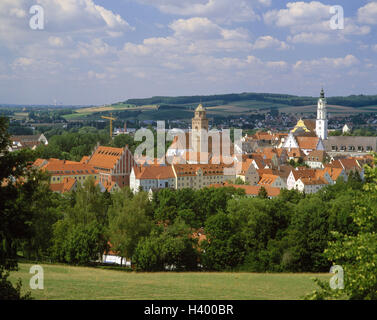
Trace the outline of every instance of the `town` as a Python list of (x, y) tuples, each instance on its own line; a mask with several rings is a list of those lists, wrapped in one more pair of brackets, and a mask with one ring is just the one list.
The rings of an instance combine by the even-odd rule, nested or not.
[[(317, 119), (300, 119), (289, 132), (259, 131), (252, 135), (244, 134), (236, 151), (235, 144), (230, 145), (230, 162), (224, 163), (224, 157), (219, 158), (220, 149), (225, 148), (225, 142), (220, 139), (219, 146), (212, 147), (214, 143), (206, 134), (209, 129), (209, 121), (206, 116), (205, 107), (201, 104), (196, 108), (191, 130), (186, 130), (183, 143), (176, 137), (168, 148), (162, 165), (160, 159), (136, 159), (128, 147), (119, 148), (96, 146), (91, 155), (85, 156), (79, 162), (56, 159), (37, 159), (32, 166), (47, 171), (50, 175), (51, 189), (56, 192), (68, 192), (76, 189), (78, 184), (82, 184), (87, 177), (92, 177), (103, 191), (113, 192), (127, 186), (131, 188), (133, 192), (146, 191), (152, 196), (157, 190), (167, 188), (175, 189), (231, 186), (244, 189), (247, 196), (257, 196), (263, 188), (269, 197), (277, 197), (282, 189), (295, 189), (305, 193), (316, 193), (325, 186), (334, 184), (340, 179), (347, 181), (349, 174), (357, 174), (362, 180), (364, 175), (364, 164), (373, 165), (373, 157), (370, 152), (377, 152), (377, 137), (341, 136), (329, 136), (325, 93), (322, 89), (318, 102)], [(38, 136), (11, 136), (13, 144), (10, 151), (24, 147), (34, 147), (39, 144), (48, 144), (46, 137), (42, 134)], [(125, 134), (127, 130), (114, 129), (114, 134)], [(202, 142), (207, 142), (207, 149), (203, 150)], [(231, 162), (235, 171), (228, 170)], [(348, 129), (346, 124), (343, 129)]]
[[(282, 317), (285, 302), (271, 308), (248, 300), (377, 300), (377, 42), (377, 0), (357, 1), (302, 0), (298, 1), (246, 0), (121, 0), (2, 0), (0, 6), (0, 300), (4, 315), (7, 305), (4, 300), (125, 300), (122, 311), (137, 318), (160, 316), (180, 319), (189, 315), (227, 316), (237, 318), (250, 317), (256, 306)], [(32, 303), (21, 309), (10, 303), (9, 312), (24, 310), (28, 316), (40, 313), (32, 311)], [(81, 308), (87, 312), (110, 314), (109, 308), (98, 308)], [(309, 313), (321, 312), (316, 304), (307, 304)], [(287, 316), (293, 316), (291, 304), (287, 303)], [(339, 310), (349, 311), (344, 307), (333, 309), (339, 319)]]

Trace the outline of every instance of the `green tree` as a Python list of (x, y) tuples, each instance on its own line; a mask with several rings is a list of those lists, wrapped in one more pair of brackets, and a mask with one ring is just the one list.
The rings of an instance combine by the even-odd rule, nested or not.
[(149, 235), (153, 225), (150, 218), (151, 205), (148, 198), (148, 194), (144, 192), (140, 192), (133, 196), (128, 191), (120, 191), (122, 192), (114, 197), (114, 203), (109, 210), (109, 238), (112, 246), (112, 250), (118, 253), (121, 257), (128, 258), (132, 258), (136, 248), (140, 239)]
[(1, 299), (10, 299), (14, 300), (30, 298), (30, 294), (22, 296), (20, 292), (21, 286), (20, 280), (15, 288), (8, 279), (9, 271), (17, 270), (17, 242), (28, 239), (32, 232), (30, 227), (31, 213), (26, 204), (19, 197), (19, 188), (22, 184), (24, 189), (28, 189), (33, 182), (37, 180), (34, 170), (26, 175), (27, 180), (22, 178), (27, 172), (27, 167), (30, 154), (26, 152), (12, 153), (7, 152), (10, 144), (8, 131), (8, 121), (5, 117), (0, 117), (0, 295)]
[(69, 228), (66, 240), (65, 247), (65, 253), (64, 260), (72, 264), (78, 264), (83, 265), (87, 264), (92, 261), (96, 261), (102, 259), (102, 254), (105, 250), (104, 242), (98, 241), (101, 239), (104, 232), (103, 228), (94, 221), (90, 223), (85, 225), (81, 224), (75, 225)]
[(101, 193), (99, 186), (95, 184), (94, 178), (89, 178), (84, 182), (83, 186), (79, 185), (77, 190), (74, 194), (74, 201), (70, 200), (73, 205), (65, 209), (63, 220), (60, 220), (54, 225), (51, 251), (53, 258), (58, 261), (79, 264), (87, 264), (95, 260), (101, 259), (103, 254), (107, 249), (108, 245), (107, 228), (108, 230), (107, 204), (108, 200), (106, 194)]
[(220, 271), (234, 268), (240, 264), (243, 260), (245, 251), (241, 235), (240, 233), (235, 231), (228, 216), (224, 213), (219, 213), (208, 218), (205, 225), (207, 240), (202, 241), (200, 245), (202, 252), (201, 260), (203, 267), (207, 270), (213, 270)]
[[(366, 167), (365, 171), (366, 183), (363, 189), (363, 193), (359, 198), (354, 200), (354, 209), (351, 215), (354, 222), (358, 226), (358, 231), (356, 235), (349, 235), (335, 231), (333, 234), (336, 240), (330, 242), (327, 249), (325, 251), (325, 255), (332, 264), (341, 266), (344, 271), (344, 289), (330, 289), (329, 283), (324, 282), (317, 279), (316, 281), (320, 288), (307, 297), (309, 299), (355, 299), (377, 300), (377, 236), (376, 232), (377, 228), (377, 211), (376, 207), (377, 195), (377, 167), (372, 168)], [(374, 163), (377, 163), (376, 154)]]
[(198, 265), (198, 250), (197, 241), (190, 236), (191, 232), (191, 228), (184, 223), (181, 219), (177, 219), (173, 224), (166, 227), (159, 228), (154, 230), (149, 237), (141, 239), (135, 251), (134, 258), (138, 271), (163, 271), (167, 270), (184, 271), (196, 270)]
[(237, 177), (234, 183), (234, 184), (239, 185), (245, 185), (245, 182), (239, 177)]
[(321, 201), (316, 195), (311, 197), (303, 199), (296, 205), (289, 228), (287, 237), (289, 248), (286, 250), (284, 259), (286, 268), (291, 271), (299, 272), (310, 271), (308, 272), (328, 271), (329, 264), (323, 254), (324, 249), (327, 247), (327, 243), (330, 239), (328, 220), (329, 213), (326, 204)]
[(262, 186), (259, 191), (258, 193), (258, 197), (263, 199), (267, 199), (268, 198), (268, 194), (265, 188)]

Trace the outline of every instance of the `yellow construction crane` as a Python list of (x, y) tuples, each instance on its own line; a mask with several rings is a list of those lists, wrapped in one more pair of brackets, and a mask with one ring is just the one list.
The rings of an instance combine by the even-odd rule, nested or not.
[(102, 116), (100, 117), (104, 119), (110, 120), (110, 138), (112, 138), (113, 132), (112, 125), (112, 121), (114, 121), (117, 119), (112, 117), (112, 113), (110, 113), (110, 117)]

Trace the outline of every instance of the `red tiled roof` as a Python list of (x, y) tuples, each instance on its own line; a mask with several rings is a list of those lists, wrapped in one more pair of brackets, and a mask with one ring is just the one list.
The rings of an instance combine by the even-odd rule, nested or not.
[(292, 170), (293, 175), (296, 181), (301, 178), (314, 178), (316, 174), (316, 170), (314, 169), (303, 168), (303, 169), (296, 170)]
[[(226, 187), (233, 187), (239, 189), (243, 189), (245, 190), (245, 194), (248, 195), (257, 196), (262, 186), (257, 185), (259, 186), (238, 185), (230, 184), (224, 183), (226, 184), (214, 184), (210, 186), (213, 187), (217, 188)], [(268, 196), (271, 197), (276, 197), (280, 194), (281, 190), (280, 188), (273, 187), (267, 186), (263, 186), (267, 192)]]
[(324, 179), (320, 178), (313, 178), (315, 179), (309, 178), (300, 178), (304, 185), (325, 185), (329, 183)]
[(58, 192), (63, 193), (71, 191), (74, 187), (76, 183), (76, 179), (72, 178), (67, 177), (66, 179), (65, 177), (62, 183), (52, 184), (50, 184), (50, 189), (55, 192)]
[(263, 174), (259, 182), (258, 183), (259, 185), (263, 185), (264, 186), (273, 184), (278, 177), (279, 179), (279, 176), (271, 174)]
[(34, 167), (41, 168), (47, 164), (48, 163), (47, 160), (39, 158), (35, 160), (33, 164)]
[(325, 151), (323, 150), (313, 150), (306, 156), (305, 156), (304, 160), (307, 161), (314, 161), (323, 162), (325, 159), (327, 155)]
[(95, 181), (95, 185), (96, 187), (99, 183), (100, 184), (109, 192), (111, 192), (114, 188), (118, 187), (117, 183), (113, 181), (109, 181), (107, 180), (103, 182), (101, 182), (97, 180)]
[(308, 149), (315, 150), (318, 144), (319, 138), (317, 137), (311, 137), (301, 136), (297, 136), (296, 139), (300, 149)]
[(55, 161), (57, 160), (52, 160), (54, 161), (49, 161), (48, 164), (43, 167), (43, 168), (51, 174), (56, 176), (57, 175), (62, 175), (60, 176), (69, 175), (91, 175), (96, 174), (99, 172), (90, 165), (77, 162), (76, 162), (61, 160)]
[(291, 149), (287, 149), (287, 153), (288, 157), (294, 158), (298, 158), (302, 157), (301, 158), (305, 157), (305, 155), (301, 149), (299, 148), (289, 148)]
[(315, 131), (316, 127), (316, 121), (311, 119), (303, 119), (304, 125), (305, 123), (306, 128), (313, 132)]
[(195, 176), (200, 169), (202, 171), (204, 176), (211, 176), (222, 175), (224, 171), (224, 168), (230, 168), (231, 166), (232, 165), (218, 164), (187, 164), (181, 165), (183, 164), (176, 164), (178, 165), (174, 165), (174, 167), (175, 171), (178, 176)]
[(164, 166), (155, 165), (151, 165), (149, 166), (134, 166), (133, 168), (137, 179), (149, 179), (147, 180), (156, 179), (166, 179), (175, 178), (174, 172), (173, 171), (172, 166), (168, 165)]
[(338, 168), (329, 166), (330, 165), (325, 165), (324, 171), (328, 173), (333, 181), (336, 181), (341, 174), (343, 170), (342, 168)]
[(99, 146), (95, 151), (92, 156), (90, 156), (88, 163), (90, 165), (97, 168), (101, 168), (108, 169), (110, 170), (114, 168), (117, 163), (124, 152), (124, 148), (115, 148), (111, 147)]
[(87, 163), (89, 159), (89, 156), (83, 156), (80, 162), (83, 163)]
[(246, 159), (241, 162), (237, 163), (236, 167), (237, 169), (237, 173), (240, 175), (244, 175), (249, 169), (252, 164), (253, 159)]

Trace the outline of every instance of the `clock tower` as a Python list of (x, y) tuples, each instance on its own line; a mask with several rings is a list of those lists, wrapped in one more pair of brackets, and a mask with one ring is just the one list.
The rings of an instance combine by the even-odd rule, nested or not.
[(195, 111), (195, 115), (193, 119), (192, 120), (192, 145), (194, 149), (195, 152), (201, 152), (201, 141), (205, 139), (207, 136), (208, 131), (209, 123), (208, 119), (206, 117), (206, 112), (202, 104), (199, 104)]

